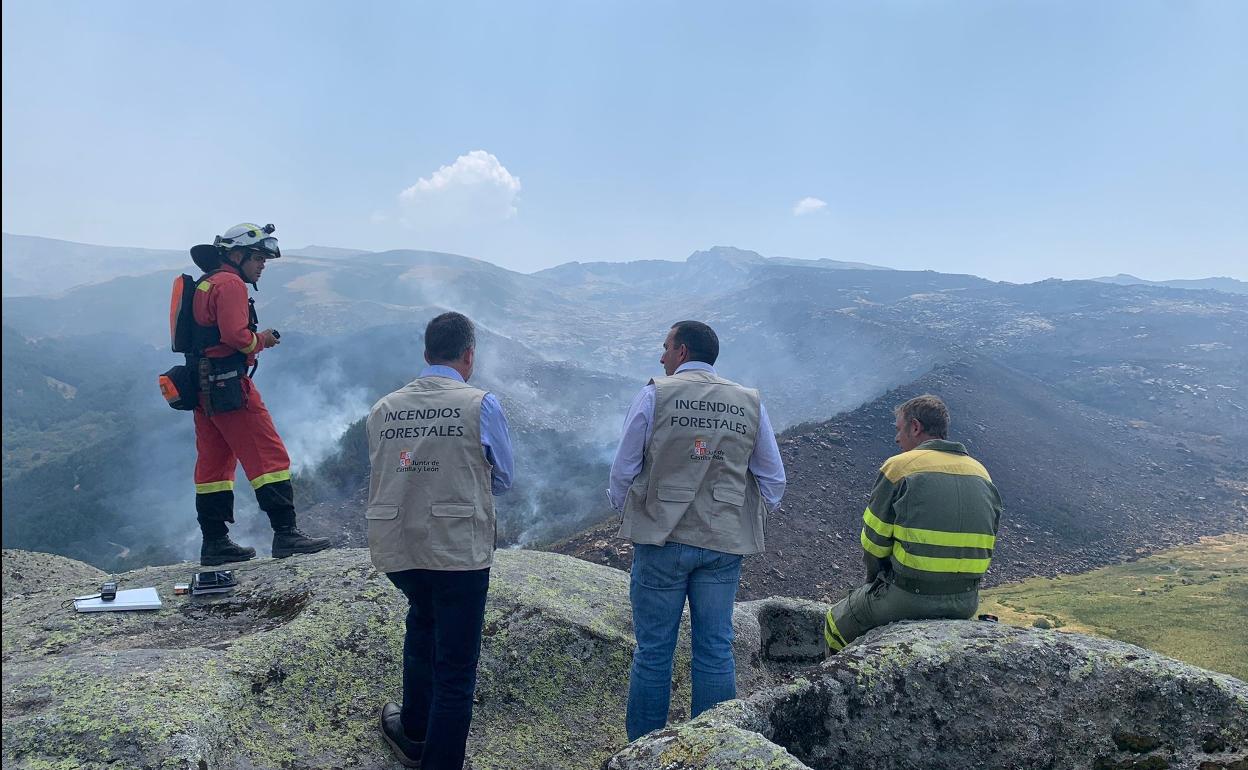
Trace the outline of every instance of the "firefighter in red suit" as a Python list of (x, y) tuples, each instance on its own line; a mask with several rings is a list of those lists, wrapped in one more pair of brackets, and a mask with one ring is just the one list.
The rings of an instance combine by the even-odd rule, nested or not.
[(193, 312), (196, 329), (206, 343), (202, 348), (214, 387), (234, 387), (234, 398), (214, 403), (207, 393), (201, 394), (200, 406), (194, 410), (197, 456), (194, 474), (197, 516), (203, 537), (201, 565), (211, 566), (254, 558), (256, 549), (238, 545), (229, 538), (227, 523), (233, 523), (233, 489), (237, 463), (241, 462), (261, 509), (268, 515), (274, 532), (272, 555), (277, 558), (320, 551), (330, 545), (329, 539), (309, 537), (297, 529), (289, 456), (257, 389), (247, 373), (261, 350), (279, 345), (279, 337), (271, 328), (259, 332), (246, 284), (256, 285), (268, 260), (281, 257), (272, 224), (262, 227), (245, 222), (230, 229), (214, 243), (217, 267), (208, 271), (195, 287)]

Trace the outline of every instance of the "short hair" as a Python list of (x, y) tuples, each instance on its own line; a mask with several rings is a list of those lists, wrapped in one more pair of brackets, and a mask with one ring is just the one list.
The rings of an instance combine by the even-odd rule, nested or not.
[(902, 418), (907, 423), (912, 419), (918, 420), (922, 427), (925, 434), (942, 439), (947, 438), (950, 419), (949, 410), (944, 402), (937, 396), (930, 394), (925, 394), (912, 398), (894, 408), (895, 415)]
[(675, 323), (671, 328), (675, 330), (673, 341), (675, 345), (684, 345), (688, 348), (690, 360), (714, 365), (719, 353), (719, 343), (717, 335), (709, 325), (698, 321), (686, 320)]
[(441, 363), (459, 360), (469, 348), (475, 348), (475, 329), (473, 323), (463, 314), (455, 312), (446, 312), (435, 317), (428, 324), (425, 331), (425, 354), (430, 363)]

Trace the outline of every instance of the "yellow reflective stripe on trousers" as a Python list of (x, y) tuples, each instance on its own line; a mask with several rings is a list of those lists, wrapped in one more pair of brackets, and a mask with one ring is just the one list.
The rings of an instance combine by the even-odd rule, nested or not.
[(208, 494), (223, 491), (231, 491), (234, 485), (234, 481), (219, 481), (200, 484), (195, 485), (196, 494)]
[(860, 532), (860, 541), (864, 550), (879, 558), (884, 558), (888, 557), (892, 549), (888, 547), (878, 545), (868, 538), (865, 528)]
[(259, 341), (258, 335), (254, 332), (252, 332), (253, 338), (250, 344), (240, 351), (244, 354), (249, 354), (256, 349)]
[(863, 520), (865, 524), (882, 537), (887, 538), (893, 537), (893, 533), (894, 525), (886, 523), (880, 519), (867, 507), (864, 513)]
[(832, 650), (838, 652), (846, 646), (846, 642), (836, 625), (833, 618), (833, 614), (830, 609), (826, 614), (826, 619), (824, 632), (825, 640)]
[(988, 534), (951, 532), (895, 526), (892, 533), (894, 538), (907, 542), (932, 545), (991, 549), (995, 547), (995, 536)]
[(900, 542), (895, 542), (892, 552), (892, 558), (902, 565), (921, 571), (941, 573), (952, 573), (983, 574), (988, 569), (991, 559), (987, 558), (979, 559), (918, 556), (906, 552)]
[(268, 484), (288, 480), (292, 477), (289, 469), (265, 474), (250, 480), (253, 489), (257, 489)]

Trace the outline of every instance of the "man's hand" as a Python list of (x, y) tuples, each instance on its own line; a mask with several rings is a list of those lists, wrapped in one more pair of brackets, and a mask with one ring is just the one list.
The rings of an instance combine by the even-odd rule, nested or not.
[(270, 348), (280, 344), (280, 339), (274, 331), (273, 329), (266, 329), (259, 333), (259, 338), (260, 336), (264, 348)]

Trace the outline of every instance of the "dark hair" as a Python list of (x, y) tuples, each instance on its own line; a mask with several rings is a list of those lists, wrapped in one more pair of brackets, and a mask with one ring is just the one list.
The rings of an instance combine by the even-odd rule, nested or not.
[(430, 363), (443, 363), (459, 360), (468, 349), (475, 347), (475, 330), (471, 321), (465, 315), (455, 312), (446, 312), (432, 319), (428, 324), (425, 331), (425, 355)]
[(673, 343), (678, 346), (683, 344), (688, 348), (690, 360), (714, 365), (719, 353), (719, 343), (717, 335), (711, 327), (704, 323), (690, 320), (679, 321), (671, 327), (675, 332)]
[(895, 414), (908, 423), (912, 418), (918, 420), (922, 427), (925, 434), (942, 439), (947, 437), (950, 420), (949, 410), (945, 404), (939, 397), (929, 394), (924, 394), (911, 399), (895, 408)]

